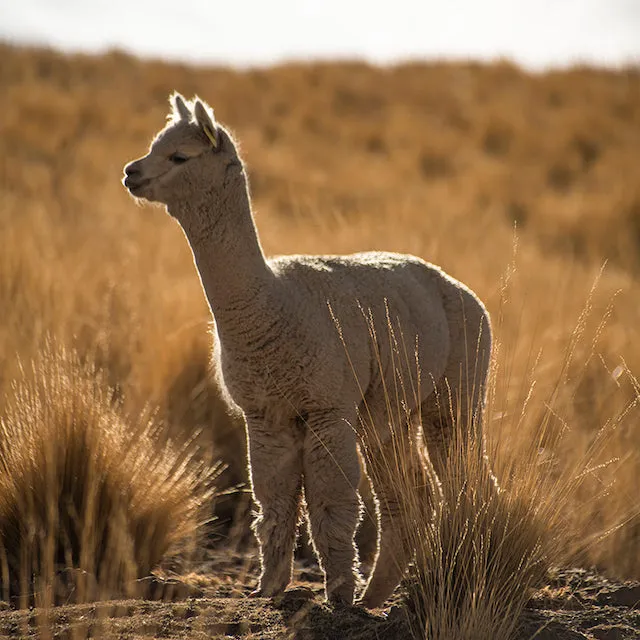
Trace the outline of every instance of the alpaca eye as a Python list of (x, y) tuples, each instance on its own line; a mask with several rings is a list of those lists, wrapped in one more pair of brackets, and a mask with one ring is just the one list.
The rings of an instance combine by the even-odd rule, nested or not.
[(175, 164), (181, 164), (185, 162), (189, 159), (186, 155), (185, 155), (178, 152), (172, 154), (169, 158), (169, 160)]

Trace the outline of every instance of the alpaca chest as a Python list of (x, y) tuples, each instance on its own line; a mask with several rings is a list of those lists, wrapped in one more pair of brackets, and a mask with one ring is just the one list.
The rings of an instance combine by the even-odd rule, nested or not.
[(302, 395), (302, 389), (306, 377), (305, 373), (301, 368), (290, 362), (285, 367), (284, 362), (277, 360), (271, 362), (267, 359), (255, 355), (244, 358), (238, 354), (225, 355), (222, 351), (220, 363), (220, 371), (223, 382), (234, 402), (244, 409), (248, 407), (257, 407), (269, 404), (271, 400), (278, 397), (292, 401), (294, 397)]
[(227, 350), (222, 345), (216, 352), (220, 376), (231, 398), (242, 409), (262, 407), (278, 402), (293, 408), (321, 406), (333, 406), (338, 398), (359, 399), (358, 383), (344, 356), (344, 351), (335, 349), (329, 344), (324, 344), (309, 340), (296, 349), (289, 342), (272, 351)]

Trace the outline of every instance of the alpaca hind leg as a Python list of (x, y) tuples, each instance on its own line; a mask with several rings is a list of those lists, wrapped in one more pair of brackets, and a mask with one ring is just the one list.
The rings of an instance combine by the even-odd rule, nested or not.
[(251, 478), (254, 497), (259, 507), (259, 513), (252, 526), (260, 546), (261, 573), (259, 587), (253, 594), (269, 597), (283, 593), (291, 579), (296, 531), (300, 510), (302, 483), (302, 440), (293, 428), (285, 428), (274, 431), (265, 429), (262, 424), (247, 424)]
[(420, 410), (413, 418), (420, 421), (422, 437), (435, 472), (442, 486), (452, 479), (451, 474), (458, 473), (467, 473), (463, 467), (467, 465), (475, 465), (485, 473), (491, 484), (498, 490), (497, 480), (493, 474), (485, 450), (483, 434), (483, 423), (486, 387), (488, 373), (490, 344), (479, 335), (478, 339), (478, 353), (474, 354), (472, 364), (466, 363), (459, 347), (457, 356), (461, 362), (456, 361), (455, 354), (444, 378), (438, 382), (434, 391), (421, 403)]
[(424, 471), (424, 466), (417, 451), (407, 442), (400, 450), (392, 451), (389, 442), (385, 448), (377, 444), (373, 450), (368, 450), (367, 468), (376, 495), (378, 515), (378, 552), (372, 572), (360, 603), (367, 608), (375, 608), (381, 606), (393, 592), (400, 582), (413, 555), (415, 544), (414, 533), (409, 525), (411, 511), (416, 510), (427, 517), (431, 517), (432, 503)]
[(454, 408), (450, 396), (449, 388), (445, 386), (444, 390), (436, 389), (422, 404), (420, 408), (422, 436), (433, 468), (440, 482), (444, 481), (446, 475), (450, 451), (454, 436), (455, 429)]
[(422, 432), (422, 436), (435, 472), (441, 483), (446, 481), (448, 465), (454, 443), (458, 453), (466, 455), (483, 455), (482, 423), (486, 377), (486, 370), (480, 374), (474, 372), (471, 380), (463, 365), (453, 365), (449, 369), (446, 375), (436, 386), (433, 392), (421, 403), (419, 413), (415, 415), (414, 420), (419, 420)]
[(435, 390), (421, 403), (421, 417), (425, 443), (438, 476), (442, 479), (452, 443), (457, 438), (461, 446), (466, 446), (471, 438), (482, 453), (482, 422), (490, 363), (492, 338), (488, 317), (484, 309), (469, 292), (459, 291), (445, 298), (445, 308), (449, 321), (451, 349), (446, 367), (442, 378), (434, 382)]
[(335, 603), (352, 604), (357, 578), (357, 553), (354, 541), (355, 532), (360, 518), (360, 500), (357, 492), (360, 474), (360, 469), (355, 432), (336, 411), (311, 413), (307, 422), (307, 432), (304, 443), (304, 487), (311, 538), (325, 576), (325, 592), (328, 600)]

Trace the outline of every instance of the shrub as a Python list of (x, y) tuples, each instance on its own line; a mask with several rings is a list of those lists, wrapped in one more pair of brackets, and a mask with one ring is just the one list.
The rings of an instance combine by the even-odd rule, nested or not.
[(131, 595), (136, 591), (136, 579), (146, 576), (169, 554), (185, 551), (195, 542), (204, 507), (212, 495), (215, 470), (195, 462), (190, 448), (176, 449), (168, 439), (162, 437), (162, 427), (151, 419), (130, 420), (120, 409), (102, 373), (64, 349), (48, 346), (20, 381), (15, 383), (0, 420), (0, 545), (1, 583), (5, 597), (27, 604), (29, 594), (35, 594), (36, 602), (49, 603), (71, 598), (77, 601), (123, 593)]

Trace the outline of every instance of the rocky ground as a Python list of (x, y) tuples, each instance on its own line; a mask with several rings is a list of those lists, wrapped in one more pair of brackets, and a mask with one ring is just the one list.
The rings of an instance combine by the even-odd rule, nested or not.
[[(383, 610), (371, 612), (355, 607), (334, 610), (322, 601), (321, 575), (314, 564), (297, 562), (294, 587), (277, 601), (248, 598), (248, 594), (255, 585), (257, 568), (254, 556), (217, 550), (194, 572), (174, 580), (153, 580), (148, 583), (149, 599), (109, 601), (95, 603), (58, 606), (48, 611), (36, 609), (18, 612), (5, 603), (0, 612), (0, 637), (48, 637), (71, 638), (100, 637), (136, 638), (223, 638), (320, 640), (359, 639), (399, 640), (411, 637), (404, 612), (398, 600)], [(547, 586), (534, 594), (522, 618), (517, 640), (630, 640), (640, 638), (640, 583), (614, 583), (592, 572), (580, 569), (557, 571)]]
[(596, 573), (580, 569), (571, 569), (557, 572), (550, 584), (536, 593), (530, 602), (523, 618), (521, 635), (523, 639), (531, 637), (539, 630), (535, 636), (537, 640), (580, 640), (584, 639), (609, 640), (640, 640), (640, 583), (635, 582), (615, 583), (604, 578)]

